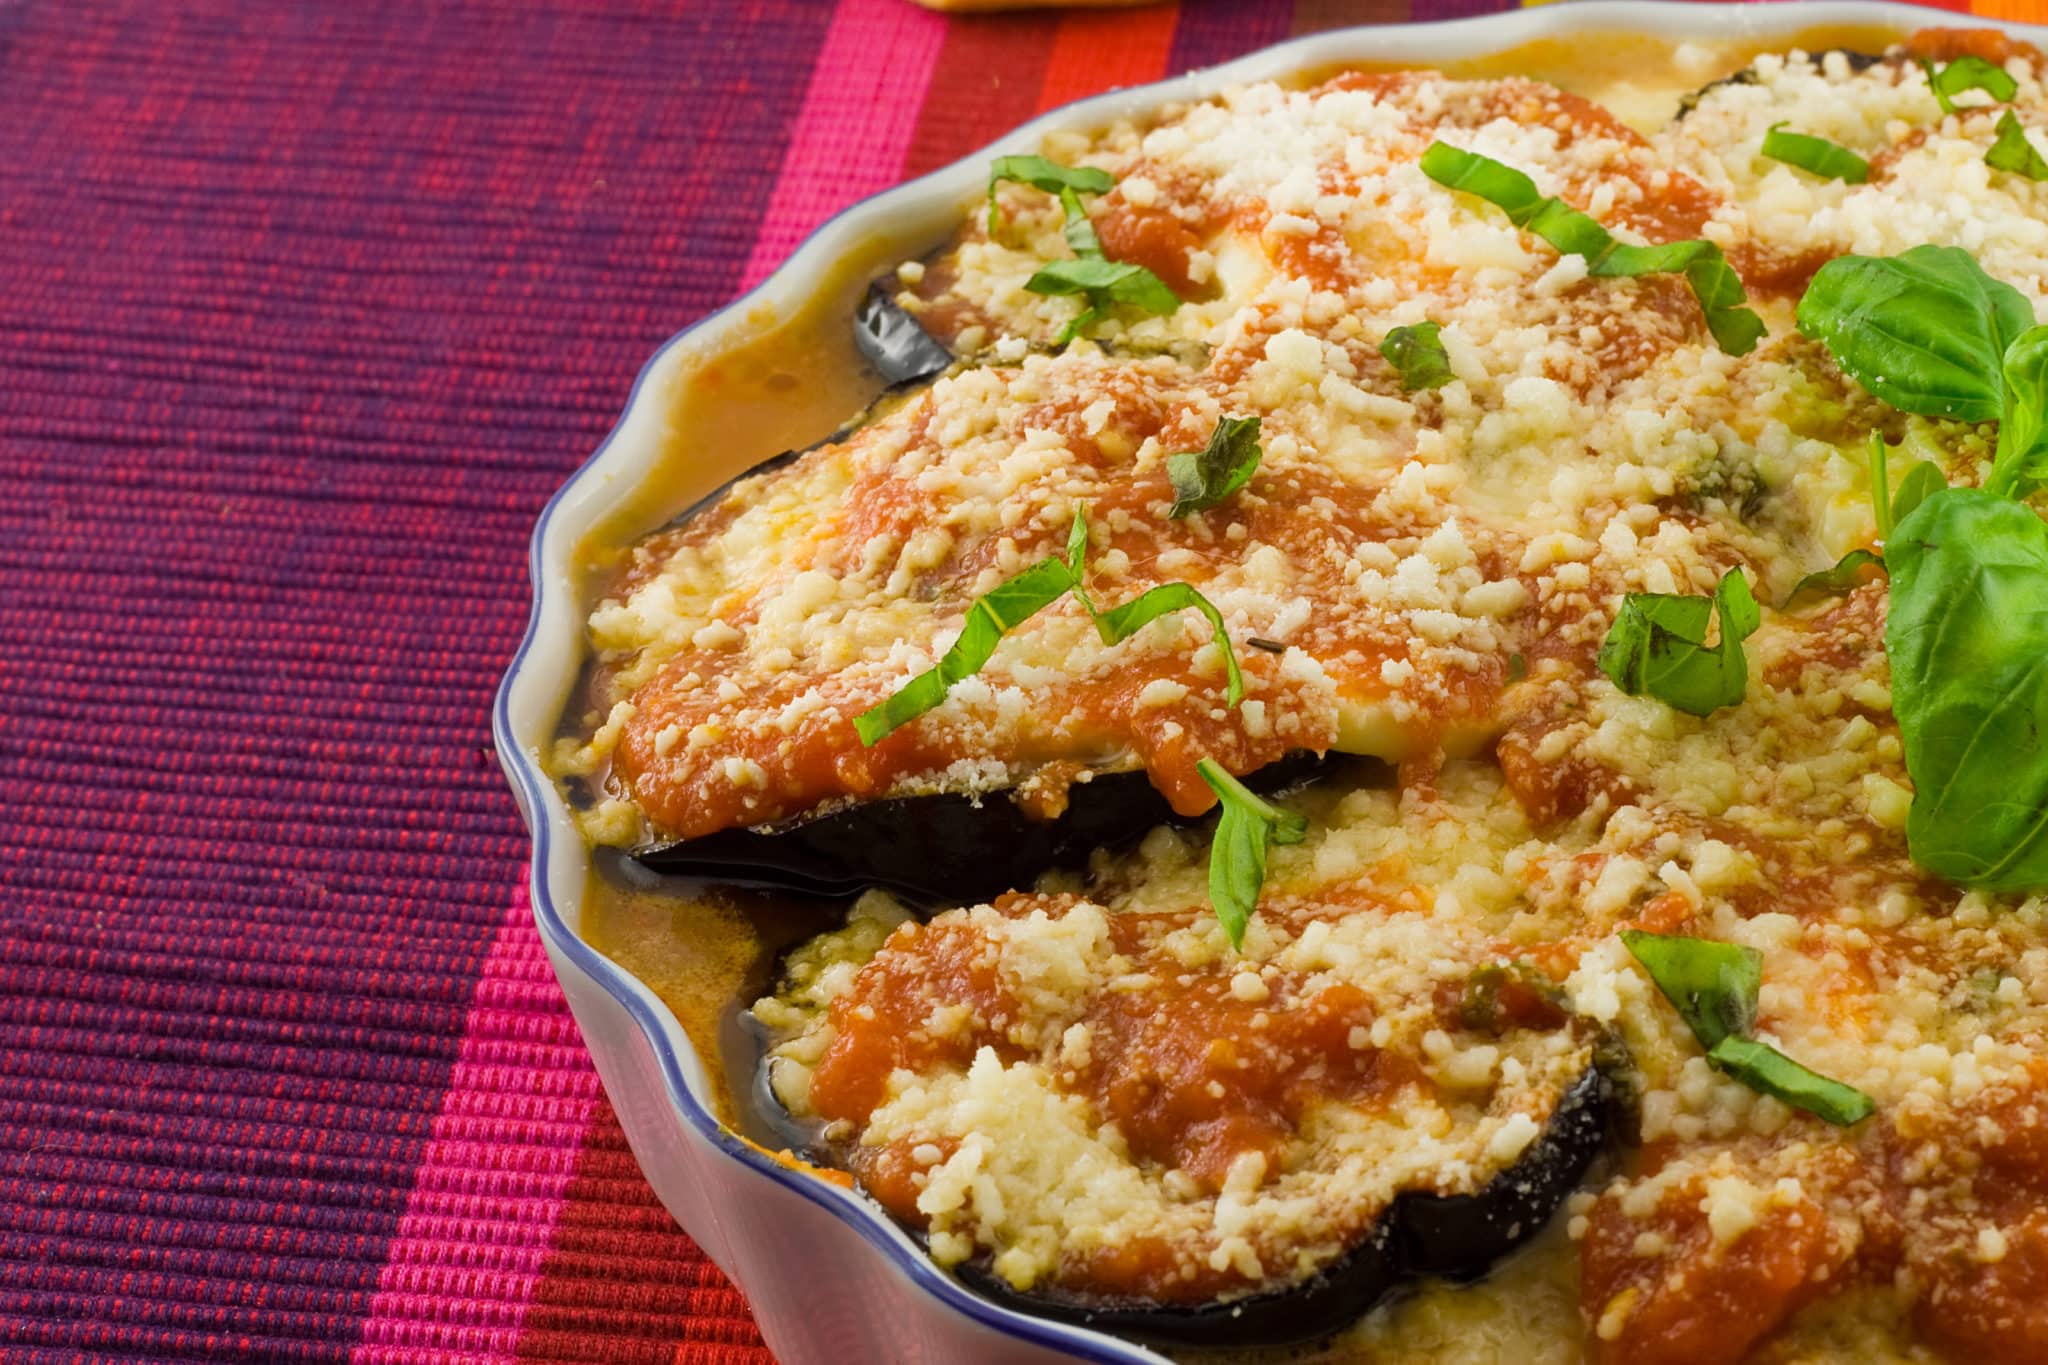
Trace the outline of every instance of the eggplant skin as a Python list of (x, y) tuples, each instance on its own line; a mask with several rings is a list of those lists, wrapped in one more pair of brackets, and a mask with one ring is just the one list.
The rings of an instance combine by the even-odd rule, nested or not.
[[(723, 830), (707, 836), (635, 850), (634, 861), (657, 873), (693, 876), (729, 885), (829, 898), (850, 897), (868, 889), (884, 889), (921, 908), (980, 902), (1033, 883), (1044, 872), (1082, 867), (1095, 849), (1127, 847), (1159, 824), (1184, 824), (1142, 771), (1098, 775), (1071, 788), (1066, 813), (1052, 822), (1031, 817), (1006, 794), (913, 796), (861, 803), (775, 825)], [(1246, 779), (1256, 790), (1271, 792), (1314, 777), (1323, 758), (1305, 753), (1282, 759)]]
[(1022, 1293), (983, 1267), (970, 1263), (954, 1270), (962, 1282), (987, 1298), (1018, 1311), (1097, 1329), (1147, 1345), (1242, 1349), (1296, 1345), (1330, 1338), (1417, 1277), (1474, 1280), (1542, 1230), (1608, 1144), (1615, 1105), (1613, 1087), (1598, 1067), (1589, 1067), (1562, 1096), (1544, 1131), (1515, 1162), (1474, 1195), (1441, 1196), (1417, 1192), (1400, 1195), (1363, 1243), (1304, 1283), (1286, 1289), (1193, 1308), (1089, 1300), (1065, 1292)]
[[(1707, 84), (1683, 97), (1673, 119), (1674, 124), (1691, 114), (1708, 95), (1724, 86), (1754, 84), (1757, 78), (1753, 67), (1746, 67), (1741, 70)], [(1840, 55), (1845, 59), (1852, 72), (1860, 72), (1885, 61), (1886, 57), (1845, 49), (1832, 49), (1812, 55), (1816, 65), (1830, 55)]]
[(1607, 1142), (1616, 1109), (1613, 1084), (1598, 1067), (1587, 1069), (1562, 1097), (1541, 1134), (1515, 1163), (1474, 1194), (1445, 1196), (1416, 1193), (1402, 1196), (1392, 1214), (1401, 1263), (1410, 1274), (1462, 1280), (1481, 1278), (1495, 1262), (1535, 1236), (1576, 1187)]
[(854, 313), (853, 339), (862, 356), (892, 385), (917, 382), (939, 374), (951, 366), (956, 357), (896, 303), (890, 291), (880, 282), (872, 283)]
[(1116, 1303), (1095, 1304), (1071, 1295), (1019, 1293), (993, 1273), (972, 1263), (955, 1268), (955, 1275), (980, 1295), (1016, 1311), (1098, 1330), (1147, 1345), (1240, 1349), (1292, 1345), (1332, 1337), (1400, 1286), (1406, 1278), (1385, 1220), (1363, 1243), (1304, 1283), (1281, 1291), (1189, 1308)]

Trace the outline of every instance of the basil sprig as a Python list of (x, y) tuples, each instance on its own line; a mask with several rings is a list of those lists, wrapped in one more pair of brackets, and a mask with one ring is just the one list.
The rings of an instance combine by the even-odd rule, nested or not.
[(1897, 526), (1885, 553), (1892, 589), (1886, 632), (1895, 714), (1916, 793), (1906, 822), (1909, 849), (1916, 864), (1960, 884), (2003, 892), (2048, 888), (2048, 527), (2031, 508), (1982, 490), (1947, 489), (1927, 499)]
[(1981, 57), (1965, 55), (1937, 69), (1930, 60), (1923, 58), (1918, 60), (1926, 74), (1929, 87), (1944, 114), (1957, 113), (1954, 96), (1973, 89), (1987, 92), (1996, 103), (2010, 102), (2018, 93), (2017, 81), (2001, 67)]
[(1380, 344), (1379, 351), (1397, 370), (1405, 391), (1433, 390), (1451, 382), (1454, 377), (1446, 350), (1441, 341), (1439, 324), (1432, 321), (1394, 327)]
[(1256, 908), (1266, 873), (1268, 844), (1297, 845), (1307, 836), (1307, 818), (1266, 802), (1243, 785), (1211, 757), (1201, 759), (1196, 770), (1219, 799), (1220, 817), (1212, 842), (1209, 866), (1209, 890), (1213, 909), (1234, 950), (1241, 950), (1245, 928)]
[(906, 723), (941, 705), (953, 686), (981, 670), (1006, 634), (1071, 592), (1094, 623), (1104, 644), (1120, 644), (1148, 623), (1175, 611), (1194, 608), (1210, 622), (1227, 670), (1227, 705), (1237, 707), (1244, 697), (1243, 677), (1220, 613), (1195, 587), (1182, 581), (1160, 585), (1107, 612), (1097, 610), (1085, 587), (1088, 534), (1085, 507), (1077, 507), (1063, 556), (1048, 557), (973, 600), (959, 636), (934, 667), (918, 675), (885, 700), (855, 718), (855, 728), (864, 746), (870, 747)]
[(1766, 134), (1760, 151), (1764, 157), (1785, 163), (1826, 179), (1838, 179), (1851, 184), (1863, 184), (1868, 181), (1871, 167), (1868, 161), (1849, 149), (1827, 139), (1812, 135), (1785, 131), (1785, 123), (1773, 124)]
[(1716, 244), (1699, 239), (1645, 247), (1620, 242), (1597, 221), (1555, 197), (1543, 196), (1529, 176), (1492, 158), (1434, 141), (1421, 157), (1420, 167), (1431, 179), (1452, 190), (1474, 194), (1502, 209), (1512, 223), (1541, 237), (1561, 253), (1583, 256), (1590, 275), (1597, 277), (1632, 277), (1655, 273), (1683, 273), (1703, 311), (1708, 327), (1721, 351), (1733, 355), (1746, 355), (1767, 330), (1759, 315), (1746, 307), (1742, 283)]
[(1178, 452), (1167, 455), (1166, 470), (1176, 498), (1168, 514), (1170, 519), (1179, 519), (1217, 505), (1247, 484), (1263, 459), (1259, 441), (1261, 421), (1260, 417), (1220, 417), (1203, 452)]
[[(1746, 690), (1747, 664), (1741, 641), (1760, 627), (1761, 612), (1740, 569), (1730, 569), (1718, 583), (1712, 597), (1668, 594), (1627, 594), (1596, 659), (1601, 670), (1626, 694), (1651, 696), (1689, 714), (1704, 716), (1719, 708), (1741, 702)], [(1719, 619), (1720, 640), (1713, 648), (1704, 644), (1707, 626), (1713, 616)]]
[(2006, 110), (1995, 127), (1996, 140), (1984, 157), (1985, 162), (1995, 169), (2022, 175), (2036, 181), (2048, 179), (2048, 162), (2029, 139), (2023, 126), (2011, 110)]
[[(1923, 245), (1892, 259), (1841, 257), (1818, 272), (1799, 308), (1800, 328), (1824, 343), (1842, 369), (1874, 394), (1909, 412), (1973, 421), (2000, 420), (1992, 467), (1982, 490), (1938, 487), (1935, 476), (1910, 476), (1891, 503), (1885, 563), (1892, 582), (1886, 632), (1895, 714), (1915, 795), (1907, 820), (1908, 848), (1915, 863), (1960, 884), (2005, 892), (2048, 889), (2048, 525), (2017, 499), (2048, 483), (2048, 328), (2032, 326), (2032, 310), (2020, 292), (1988, 275), (1963, 251)], [(1921, 492), (1917, 505), (1904, 511), (1909, 492)]]
[(992, 234), (1000, 227), (1001, 219), (997, 196), (998, 185), (1005, 182), (1026, 184), (1062, 199), (1070, 219), (1080, 210), (1077, 194), (1103, 194), (1114, 188), (1115, 178), (1107, 171), (1092, 167), (1067, 167), (1034, 154), (997, 157), (991, 164), (988, 186), (988, 229)]
[(1161, 316), (1176, 312), (1181, 300), (1155, 273), (1138, 264), (1108, 261), (1080, 195), (1107, 193), (1116, 182), (1109, 172), (1090, 167), (1067, 167), (1038, 156), (1005, 156), (993, 161), (988, 188), (989, 232), (996, 232), (1000, 222), (996, 190), (1003, 181), (1027, 184), (1058, 197), (1065, 213), (1063, 235), (1075, 258), (1050, 262), (1034, 273), (1024, 286), (1028, 291), (1048, 296), (1083, 296), (1086, 305), (1058, 334), (1053, 344), (1062, 347), (1116, 304), (1129, 304)]
[(1709, 1063), (1751, 1089), (1772, 1096), (1838, 1126), (1850, 1126), (1875, 1112), (1874, 1102), (1859, 1090), (1811, 1071), (1772, 1046), (1751, 1038), (1761, 983), (1761, 955), (1753, 949), (1709, 940), (1625, 930), (1619, 936), (1705, 1049)]

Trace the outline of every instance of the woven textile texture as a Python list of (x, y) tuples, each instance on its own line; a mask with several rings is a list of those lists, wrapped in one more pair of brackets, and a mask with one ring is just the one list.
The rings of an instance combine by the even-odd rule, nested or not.
[(745, 1303), (675, 1227), (639, 1177), (542, 956), (522, 895), (524, 836), (488, 750), (488, 697), (525, 621), (525, 539), (541, 502), (602, 436), (653, 348), (766, 273), (817, 222), (854, 198), (951, 159), (1050, 104), (1229, 57), (1302, 30), (1492, 9), (1487, 0), (1191, 0), (1132, 10), (942, 18), (898, 0), (576, 0), (164, 5), (0, 0), (0, 890), (0, 1357), (365, 1361), (555, 1359), (767, 1365)]

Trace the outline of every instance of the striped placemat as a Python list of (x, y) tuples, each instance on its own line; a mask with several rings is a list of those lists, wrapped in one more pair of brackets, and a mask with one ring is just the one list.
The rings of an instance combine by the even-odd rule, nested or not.
[[(759, 279), (829, 213), (1072, 98), (1230, 57), (1296, 32), (1494, 9), (1486, 0), (1191, 0), (1131, 10), (941, 18), (899, 0), (672, 0), (662, 3), (370, 0), (298, 5), (0, 0), (0, 892), (0, 1356), (229, 1360), (575, 1359), (764, 1365), (769, 1359), (742, 1300), (676, 1229), (637, 1173), (550, 975), (522, 896), (524, 837), (488, 752), (488, 697), (525, 620), (525, 541), (538, 506), (609, 427), (641, 362), (664, 338)], [(2002, 0), (1979, 11), (2023, 19), (2042, 5)]]

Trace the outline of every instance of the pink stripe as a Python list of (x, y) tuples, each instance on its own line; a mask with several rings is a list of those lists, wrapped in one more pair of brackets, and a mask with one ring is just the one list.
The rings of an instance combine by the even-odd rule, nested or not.
[(484, 962), (453, 1071), (400, 1225), (389, 1251), (352, 1365), (455, 1358), (483, 1362), (509, 1361), (552, 1241), (585, 1134), (600, 1099), (600, 1087), (540, 943), (523, 885)]
[(854, 201), (899, 181), (921, 107), (937, 62), (946, 27), (942, 17), (903, 0), (843, 0), (836, 7), (804, 99), (771, 201), (742, 278), (743, 288), (757, 284), (824, 220)]

